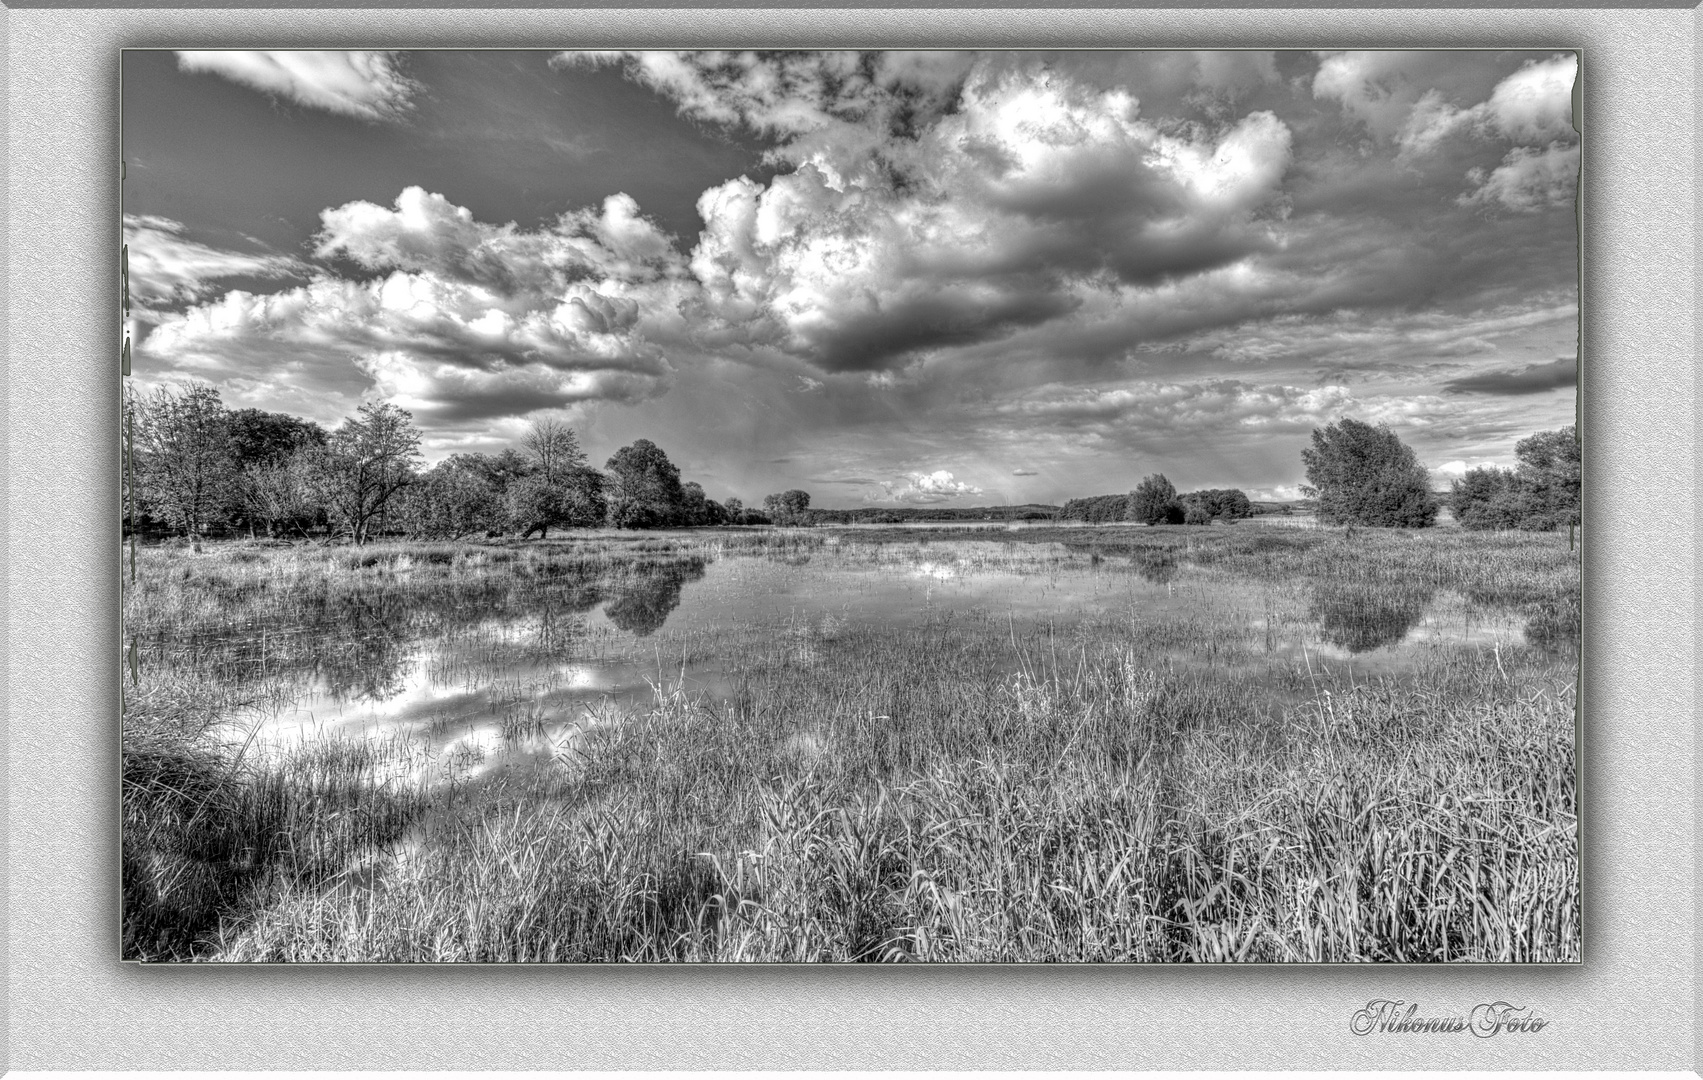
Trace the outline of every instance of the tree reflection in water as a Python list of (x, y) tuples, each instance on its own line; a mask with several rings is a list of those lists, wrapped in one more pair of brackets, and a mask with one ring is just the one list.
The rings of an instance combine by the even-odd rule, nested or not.
[(1315, 586), (1310, 615), (1320, 621), (1322, 637), (1328, 642), (1352, 653), (1360, 653), (1401, 642), (1412, 628), (1420, 622), (1434, 594), (1434, 590), (1409, 584), (1393, 585), (1387, 582), (1343, 582)]
[(642, 570), (636, 573), (634, 579), (620, 587), (620, 596), (604, 609), (604, 613), (617, 628), (640, 637), (648, 636), (662, 627), (668, 617), (679, 604), (685, 583), (701, 580), (704, 576), (704, 565), (701, 561)]

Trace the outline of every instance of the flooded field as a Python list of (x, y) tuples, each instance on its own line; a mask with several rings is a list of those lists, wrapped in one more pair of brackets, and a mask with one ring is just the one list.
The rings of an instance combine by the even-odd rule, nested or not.
[[(1571, 698), (1578, 641), (1578, 561), (1562, 536), (1299, 529), (1251, 524), (1197, 528), (856, 528), (592, 535), (523, 544), (145, 548), (126, 598), (127, 690), (143, 722), (203, 725), (209, 754), (251, 779), (232, 805), (303, 835), (288, 857), (236, 835), (204, 843), (202, 857), (127, 856), (127, 872), (176, 915), (138, 933), (137, 951), (238, 959), (1567, 959), (1577, 954)], [(1545, 903), (1503, 926), (1448, 876), (1459, 851), (1494, 843), (1507, 870), (1470, 887), (1542, 891)], [(458, 899), (494, 888), (508, 905), (482, 925), (445, 927)], [(1380, 926), (1377, 903), (1436, 906)]]

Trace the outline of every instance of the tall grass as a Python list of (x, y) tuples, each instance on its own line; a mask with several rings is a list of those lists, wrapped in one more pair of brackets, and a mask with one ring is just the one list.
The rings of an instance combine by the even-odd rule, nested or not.
[[(131, 956), (239, 960), (1574, 961), (1580, 956), (1572, 663), (1555, 645), (1577, 639), (1577, 565), (1553, 539), (1442, 532), (1345, 537), (1338, 531), (1235, 528), (1012, 533), (1019, 541), (815, 531), (678, 537), (649, 550), (602, 539), (534, 548), (463, 546), (444, 561), (401, 547), (354, 567), (347, 552), (287, 552), (245, 561), (214, 551), (186, 577), (181, 556), (147, 561), (134, 602), (135, 626), (159, 637), (126, 725), (126, 917)], [(578, 587), (615, 593), (640, 556), (688, 567), (693, 559), (812, 557), (874, 567), (945, 559), (1020, 572), (1127, 572), (1220, 595), (1264, 590), (1297, 624), (1359, 626), (1447, 595), (1527, 616), (1527, 645), (1425, 644), (1402, 675), (1368, 679), (1346, 665), (1272, 650), (1273, 613), (1205, 602), (1164, 621), (1115, 610), (1084, 611), (1064, 625), (931, 609), (920, 624), (873, 625), (824, 617), (742, 628), (715, 643), (732, 689), (712, 698), (660, 679), (648, 705), (595, 707), (549, 768), (430, 785), (390, 766), (414, 751), (407, 742), (309, 745), (292, 758), (253, 760), (207, 734), (265, 684), (225, 656), (230, 680), (192, 683), (168, 645), (214, 624), (230, 636), (306, 591), (414, 612), (421, 633), (455, 633), (445, 596), (521, 610)], [(537, 721), (517, 714), (506, 735), (537, 738)], [(354, 608), (330, 604), (325, 626)]]

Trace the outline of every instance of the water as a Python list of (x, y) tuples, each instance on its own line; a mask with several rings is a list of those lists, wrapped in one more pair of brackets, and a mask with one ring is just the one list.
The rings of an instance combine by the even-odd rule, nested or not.
[(743, 554), (635, 570), (609, 580), (564, 579), (532, 591), (518, 610), (512, 598), (434, 595), (412, 603), (355, 603), (318, 614), (314, 625), (265, 627), (273, 653), (258, 662), (296, 670), (269, 706), (248, 719), (258, 753), (278, 753), (313, 737), (384, 739), (408, 750), (398, 768), (464, 778), (531, 768), (570, 755), (577, 734), (674, 689), (719, 700), (735, 691), (726, 645), (763, 638), (787, 644), (803, 662), (846, 627), (918, 627), (946, 617), (983, 619), (989, 632), (1014, 635), (1044, 626), (1195, 624), (1231, 633), (1233, 649), (1179, 647), (1169, 656), (1173, 664), (1210, 664), (1228, 676), (1258, 679), (1276, 669), (1326, 666), (1364, 678), (1399, 677), (1427, 649), (1445, 644), (1497, 650), (1534, 639), (1525, 616), (1476, 607), (1455, 593), (1420, 590), (1369, 592), (1346, 583), (1313, 587), (1218, 579), (1173, 557), (1101, 555), (1082, 545), (1013, 543), (989, 539), (864, 544), (835, 537), (821, 547), (788, 555)]

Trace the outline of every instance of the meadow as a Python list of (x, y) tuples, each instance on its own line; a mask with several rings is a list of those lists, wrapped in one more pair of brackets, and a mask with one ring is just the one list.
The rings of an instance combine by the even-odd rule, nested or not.
[(454, 544), (142, 546), (125, 566), (122, 773), (123, 956), (146, 961), (1578, 961), (1580, 925), (1575, 746), (1580, 563), (1565, 534), (1298, 528), (1257, 520), (1205, 527), (707, 529)]

